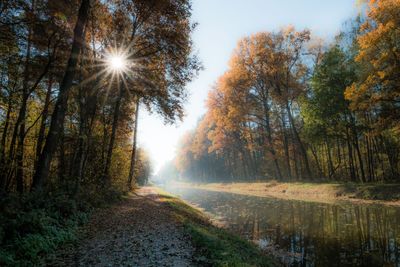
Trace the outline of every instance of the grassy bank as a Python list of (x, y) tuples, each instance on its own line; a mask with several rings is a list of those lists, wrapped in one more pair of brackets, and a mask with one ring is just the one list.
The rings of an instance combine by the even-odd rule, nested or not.
[(370, 183), (366, 184), (348, 183), (283, 183), (274, 181), (272, 182), (242, 183), (212, 183), (200, 184), (178, 183), (177, 186), (203, 189), (207, 190), (263, 197), (272, 197), (297, 200), (321, 202), (348, 201), (364, 203), (373, 203), (386, 204), (400, 206), (400, 184), (394, 184)]
[(171, 209), (174, 215), (184, 226), (185, 231), (191, 236), (193, 244), (196, 248), (196, 252), (195, 259), (200, 266), (274, 266), (278, 265), (276, 261), (264, 254), (256, 245), (237, 236), (224, 229), (219, 228), (211, 224), (208, 218), (202, 212), (180, 200), (159, 189), (158, 190), (161, 201), (167, 204)]

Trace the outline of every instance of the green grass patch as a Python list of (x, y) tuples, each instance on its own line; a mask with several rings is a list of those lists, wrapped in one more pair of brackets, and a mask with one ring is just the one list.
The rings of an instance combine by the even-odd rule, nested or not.
[(274, 266), (280, 265), (276, 261), (264, 253), (254, 244), (224, 229), (212, 225), (207, 217), (200, 211), (190, 206), (184, 202), (162, 191), (159, 191), (162, 201), (168, 204), (172, 209), (177, 219), (183, 223), (185, 231), (189, 234), (196, 249), (195, 254), (195, 260), (199, 266)]

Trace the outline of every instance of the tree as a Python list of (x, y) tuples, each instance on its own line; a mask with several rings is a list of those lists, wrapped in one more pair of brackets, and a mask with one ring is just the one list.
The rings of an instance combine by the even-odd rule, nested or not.
[(315, 148), (312, 148), (320, 175), (325, 175), (331, 179), (343, 162), (338, 159), (337, 164), (333, 162), (332, 146), (335, 146), (338, 139), (347, 143), (349, 168), (350, 174), (345, 173), (355, 180), (355, 162), (353, 158), (353, 147), (357, 147), (359, 137), (357, 131), (355, 123), (355, 114), (349, 109), (349, 102), (344, 97), (344, 91), (356, 78), (356, 68), (351, 56), (346, 55), (339, 45), (334, 45), (324, 54), (320, 62), (315, 68), (311, 82), (311, 95), (302, 105), (302, 114), (305, 124), (305, 135), (310, 143), (326, 146), (327, 172), (322, 174), (321, 159), (318, 158)]
[(136, 101), (135, 110), (134, 120), (134, 124), (132, 148), (130, 163), (130, 166), (128, 178), (128, 189), (131, 190), (132, 188), (132, 183), (134, 176), (134, 172), (136, 164), (136, 160), (137, 140), (138, 127), (139, 111), (139, 107), (140, 101), (139, 97)]
[(398, 134), (399, 128), (400, 114), (399, 110), (400, 100), (400, 88), (399, 90), (400, 79), (399, 75), (400, 69), (400, 45), (398, 41), (400, 32), (400, 1), (396, 0), (371, 0), (369, 6), (368, 19), (362, 26), (362, 33), (357, 39), (360, 50), (356, 58), (357, 62), (362, 65), (362, 72), (359, 80), (353, 83), (346, 91), (346, 98), (351, 101), (352, 110), (371, 111), (373, 115), (378, 117), (377, 124), (380, 129), (384, 129), (387, 126), (393, 127)]
[(67, 106), (69, 91), (72, 85), (73, 80), (78, 62), (80, 52), (84, 44), (84, 28), (86, 24), (90, 7), (90, 0), (82, 0), (78, 15), (77, 21), (75, 26), (74, 33), (73, 42), (70, 55), (64, 76), (62, 82), (61, 82), (58, 96), (51, 119), (49, 132), (42, 152), (39, 158), (37, 168), (33, 178), (32, 189), (41, 189), (46, 181), (48, 177), (52, 158), (57, 146), (58, 140), (60, 138), (63, 127), (66, 110)]

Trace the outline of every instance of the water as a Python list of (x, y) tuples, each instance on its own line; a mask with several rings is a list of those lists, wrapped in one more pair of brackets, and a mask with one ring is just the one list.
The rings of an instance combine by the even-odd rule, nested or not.
[(170, 192), (179, 196), (183, 199), (200, 207), (213, 216), (223, 221), (227, 228), (240, 235), (259, 244), (263, 248), (277, 256), (286, 266), (400, 266), (400, 252), (399, 248), (400, 236), (400, 208), (377, 205), (356, 205), (348, 203), (326, 204), (238, 195), (234, 194), (196, 189), (176, 188), (165, 188)]

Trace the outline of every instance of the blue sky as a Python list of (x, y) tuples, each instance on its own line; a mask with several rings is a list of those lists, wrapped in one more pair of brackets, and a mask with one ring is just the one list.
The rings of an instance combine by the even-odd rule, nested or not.
[(239, 39), (254, 33), (262, 31), (276, 31), (285, 26), (292, 25), (299, 29), (309, 28), (313, 35), (329, 40), (338, 32), (345, 21), (355, 15), (357, 11), (355, 0), (229, 0), (193, 0), (193, 20), (199, 24), (193, 35), (193, 39), (196, 51), (205, 68), (193, 82), (187, 86), (190, 96), (185, 106), (186, 115), (183, 122), (179, 122), (175, 125), (164, 125), (162, 120), (157, 114), (150, 114), (142, 108), (140, 115), (138, 137), (139, 145), (149, 151), (156, 172), (166, 161), (173, 159), (177, 143), (180, 137), (187, 131), (194, 128), (198, 120), (205, 112), (205, 100), (209, 91), (216, 80), (226, 69), (229, 58)]

